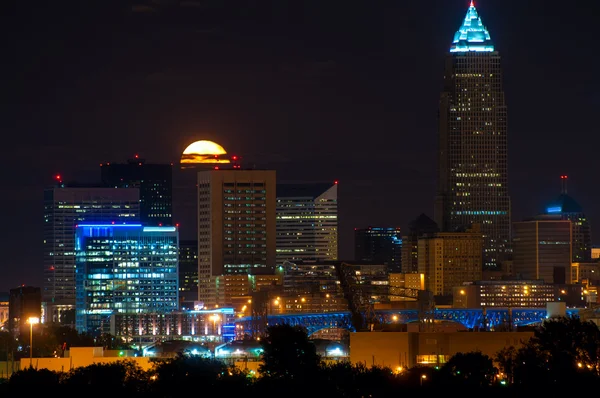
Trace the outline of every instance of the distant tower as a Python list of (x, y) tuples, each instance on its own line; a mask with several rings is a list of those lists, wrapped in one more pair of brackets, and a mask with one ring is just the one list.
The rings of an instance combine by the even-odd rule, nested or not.
[(439, 232), (438, 225), (429, 217), (423, 213), (409, 223), (409, 229), (408, 233), (402, 237), (403, 242), (402, 247), (402, 273), (418, 273), (418, 242), (419, 238)]
[(331, 183), (277, 183), (277, 206), (276, 211), (277, 225), (277, 264), (281, 265), (286, 261), (310, 260), (325, 261), (338, 259), (338, 186), (336, 182)]
[(354, 260), (358, 262), (378, 263), (387, 265), (387, 269), (388, 273), (400, 273), (402, 268), (402, 249), (403, 243), (400, 227), (369, 227), (367, 228), (355, 228), (354, 233), (354, 245), (355, 253)]
[(148, 163), (137, 155), (125, 163), (115, 163), (111, 162), (101, 164), (101, 181), (108, 186), (123, 188), (138, 188), (140, 192), (140, 222), (144, 225), (157, 226), (161, 225), (168, 226), (173, 225), (172, 186), (172, 164), (152, 164)]
[(265, 274), (274, 274), (276, 259), (276, 170), (237, 170), (231, 169), (203, 171), (197, 172), (198, 184), (198, 294), (199, 300), (205, 303), (210, 299), (209, 291), (210, 277), (234, 274), (240, 275)]
[(561, 187), (561, 193), (556, 199), (549, 203), (544, 210), (544, 214), (559, 216), (562, 220), (571, 220), (572, 230), (572, 262), (587, 262), (591, 261), (592, 240), (590, 223), (579, 203), (569, 196), (567, 188), (568, 175), (560, 175)]
[(76, 272), (75, 255), (75, 234), (76, 226), (84, 222), (100, 222), (120, 224), (139, 221), (140, 192), (138, 188), (113, 188), (101, 187), (97, 185), (89, 186), (75, 184), (65, 185), (57, 175), (57, 185), (44, 190), (44, 222), (43, 226), (44, 276), (44, 281), (42, 293), (42, 300), (45, 307), (43, 321), (64, 324), (74, 324), (75, 320), (74, 313), (76, 297), (75, 276)]
[(475, 224), (480, 224), (484, 239), (483, 250), (484, 269), (499, 269), (499, 264), (510, 250), (510, 202), (508, 190), (507, 113), (502, 82), (502, 72), (499, 53), (495, 49), (488, 31), (482, 22), (472, 2), (464, 20), (455, 35), (446, 60), (444, 86), (439, 105), (439, 152), (438, 191), (434, 218), (441, 230), (450, 232)]

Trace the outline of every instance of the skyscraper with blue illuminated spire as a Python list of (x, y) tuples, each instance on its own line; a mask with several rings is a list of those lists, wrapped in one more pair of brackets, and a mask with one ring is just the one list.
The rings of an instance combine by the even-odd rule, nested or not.
[(502, 260), (507, 258), (510, 248), (510, 232), (511, 228), (510, 201), (508, 190), (507, 149), (507, 111), (503, 89), (500, 56), (496, 50), (490, 36), (472, 1), (464, 20), (455, 35), (446, 58), (444, 81), (444, 89), (441, 95), (439, 110), (438, 195), (436, 199), (435, 220), (443, 231), (455, 231), (479, 223), (484, 237), (483, 269), (498, 269)]

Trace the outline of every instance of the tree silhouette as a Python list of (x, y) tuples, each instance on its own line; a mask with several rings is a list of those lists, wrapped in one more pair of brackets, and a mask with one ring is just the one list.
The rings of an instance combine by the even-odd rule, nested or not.
[(494, 367), (492, 358), (478, 351), (464, 353), (458, 353), (452, 356), (447, 363), (442, 366), (441, 373), (448, 378), (449, 381), (466, 386), (479, 387), (486, 387), (492, 384), (499, 370)]
[(259, 368), (260, 373), (265, 377), (276, 378), (303, 378), (307, 376), (313, 375), (318, 371), (320, 363), (320, 358), (316, 351), (316, 347), (308, 338), (306, 330), (298, 326), (292, 326), (285, 324), (268, 326), (266, 331), (268, 335), (260, 342), (263, 349), (262, 358), (263, 361)]

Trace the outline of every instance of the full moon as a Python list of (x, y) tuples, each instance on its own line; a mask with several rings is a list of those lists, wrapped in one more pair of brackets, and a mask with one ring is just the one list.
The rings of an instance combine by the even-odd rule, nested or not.
[(191, 143), (183, 152), (180, 161), (182, 165), (205, 164), (215, 164), (230, 163), (230, 159), (221, 156), (228, 155), (224, 148), (220, 145), (212, 141), (205, 140), (202, 140)]

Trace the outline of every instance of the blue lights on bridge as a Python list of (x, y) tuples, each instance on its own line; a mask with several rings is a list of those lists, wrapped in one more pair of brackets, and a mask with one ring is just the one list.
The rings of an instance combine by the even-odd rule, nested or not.
[[(523, 326), (538, 323), (547, 318), (547, 312), (545, 308), (512, 308), (509, 313), (509, 308), (481, 309), (452, 309), (437, 309), (432, 311), (434, 321), (446, 321), (460, 323), (468, 329), (482, 328), (489, 329), (511, 322), (514, 326)], [(350, 312), (340, 312), (309, 314), (305, 313), (295, 314), (269, 315), (267, 320), (269, 324), (289, 324), (293, 326), (299, 325), (307, 328), (309, 335), (323, 329), (340, 328), (353, 331)], [(376, 310), (376, 315), (380, 324), (401, 324), (419, 321), (419, 311), (415, 309), (406, 309), (402, 310)], [(251, 316), (237, 319), (236, 323), (242, 326), (246, 332), (251, 332), (253, 324)], [(578, 309), (567, 309), (567, 316), (578, 316)]]

